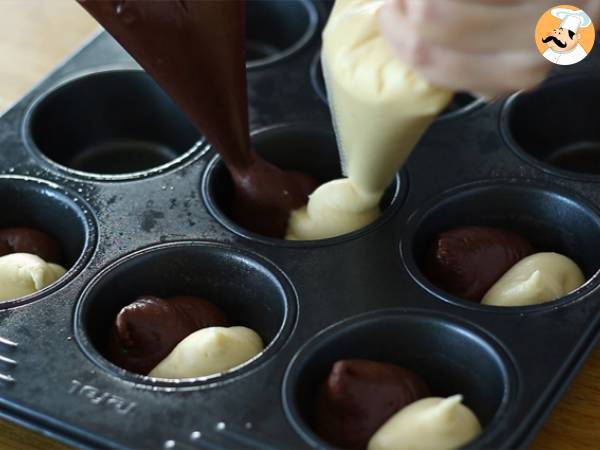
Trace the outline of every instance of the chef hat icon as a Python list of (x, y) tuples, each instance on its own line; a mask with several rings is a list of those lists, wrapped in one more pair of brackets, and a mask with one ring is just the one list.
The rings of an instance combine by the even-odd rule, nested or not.
[(584, 11), (580, 10), (573, 10), (565, 8), (555, 8), (551, 10), (551, 14), (555, 17), (561, 19), (560, 29), (561, 28), (571, 31), (575, 33), (581, 28), (587, 28), (591, 23), (591, 19)]

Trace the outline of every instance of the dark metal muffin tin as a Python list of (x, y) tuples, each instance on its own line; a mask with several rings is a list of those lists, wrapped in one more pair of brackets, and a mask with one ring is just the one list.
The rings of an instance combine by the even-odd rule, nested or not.
[[(101, 33), (0, 118), (0, 197), (3, 207), (0, 226), (29, 225), (51, 232), (61, 240), (71, 269), (61, 281), (32, 296), (1, 304), (0, 375), (2, 416), (81, 447), (150, 448), (308, 448), (327, 447), (310, 429), (314, 392), (335, 359), (357, 357), (395, 362), (422, 374), (437, 395), (460, 393), (482, 421), (485, 431), (469, 448), (514, 448), (527, 446), (597, 340), (599, 315), (600, 177), (556, 170), (544, 162), (538, 132), (559, 133), (566, 141), (599, 137), (593, 116), (598, 102), (584, 101), (585, 114), (552, 122), (548, 111), (570, 102), (574, 88), (600, 99), (598, 48), (580, 65), (558, 70), (545, 85), (530, 93), (487, 104), (464, 105), (433, 124), (384, 198), (382, 218), (367, 228), (346, 236), (314, 242), (289, 242), (257, 236), (240, 228), (227, 217), (227, 198), (232, 182), (217, 156), (167, 98), (110, 37)], [(328, 109), (313, 86), (321, 30), (329, 5), (304, 2), (248, 2), (253, 61), (247, 66), (252, 137), (258, 151), (281, 166), (304, 170), (323, 181), (339, 176), (340, 171)], [(194, 294), (208, 297), (225, 309), (235, 323), (255, 328), (268, 344), (264, 353), (226, 375), (178, 381), (157, 380), (126, 372), (107, 361), (99, 352), (104, 334), (118, 309), (145, 292), (157, 295)], [(561, 251), (579, 263), (590, 281), (571, 295), (549, 304), (520, 308), (492, 308), (451, 297), (428, 282), (418, 268), (426, 246), (437, 232), (462, 224), (493, 224), (517, 230), (533, 241), (539, 249)], [(123, 160), (118, 153), (124, 148), (134, 149), (139, 157)], [(271, 25), (281, 13), (289, 25), (276, 31)], [(107, 146), (115, 151), (103, 159)], [(104, 175), (83, 171), (96, 168)]]

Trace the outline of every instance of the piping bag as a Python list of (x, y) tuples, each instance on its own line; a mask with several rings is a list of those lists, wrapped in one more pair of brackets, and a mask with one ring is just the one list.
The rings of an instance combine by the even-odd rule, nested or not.
[(432, 85), (410, 67), (399, 60), (379, 30), (377, 14), (384, 4), (384, 0), (337, 0), (323, 34), (323, 44), (321, 57), (328, 97), (340, 153), (344, 178), (331, 181), (322, 185), (310, 196), (308, 204), (291, 213), (286, 239), (322, 239), (355, 231), (371, 223), (381, 215), (379, 204), (386, 189), (414, 147), (438, 114), (444, 110), (453, 96), (452, 92)]
[(251, 147), (249, 134), (245, 58), (245, 1), (226, 1), (161, 0), (153, 1), (119, 0), (77, 0), (132, 56), (178, 105), (221, 156), (232, 177), (234, 188), (229, 216), (247, 230), (273, 237), (284, 237), (290, 212), (304, 205), (317, 184), (312, 178), (299, 172), (282, 170), (262, 159)]

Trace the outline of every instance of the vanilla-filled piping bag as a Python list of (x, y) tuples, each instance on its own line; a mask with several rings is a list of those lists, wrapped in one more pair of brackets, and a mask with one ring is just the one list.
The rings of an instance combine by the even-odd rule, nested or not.
[(384, 192), (414, 147), (437, 115), (443, 111), (453, 96), (451, 92), (432, 85), (399, 59), (379, 31), (377, 14), (384, 3), (380, 0), (337, 0), (323, 34), (322, 63), (330, 106), (333, 117), (345, 178), (332, 181), (321, 186), (310, 196), (307, 206), (292, 212), (287, 232), (287, 239), (322, 239), (347, 233), (364, 227), (380, 216), (379, 204)]

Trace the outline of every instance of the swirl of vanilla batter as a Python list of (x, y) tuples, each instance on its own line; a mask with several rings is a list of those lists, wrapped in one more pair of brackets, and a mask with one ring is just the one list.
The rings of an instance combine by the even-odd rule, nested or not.
[(48, 286), (56, 281), (65, 274), (66, 270), (61, 266), (57, 264), (47, 262), (36, 255), (25, 253), (13, 253), (0, 257), (0, 302), (6, 301), (32, 294)]
[(238, 325), (237, 327), (209, 327), (201, 329), (191, 334), (181, 341), (148, 375), (152, 377), (176, 379), (201, 377), (225, 372), (251, 359), (260, 353), (265, 348), (262, 339), (255, 331)]
[(498, 306), (522, 306), (539, 304), (558, 299), (576, 289), (585, 283), (584, 275), (576, 263), (566, 256), (556, 253), (544, 252), (531, 255), (521, 260), (503, 275), (488, 291), (482, 299), (482, 304)]
[(407, 406), (391, 417), (370, 439), (367, 450), (455, 450), (472, 440), (480, 434), (482, 430), (479, 420), (471, 410), (462, 403), (462, 395), (455, 395), (447, 398), (433, 397), (421, 399)]

